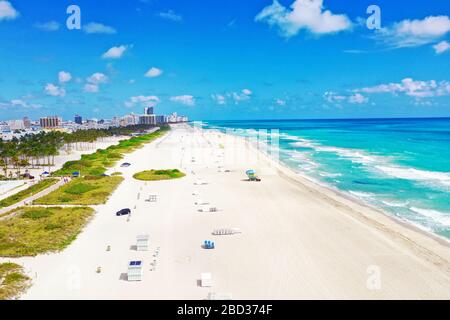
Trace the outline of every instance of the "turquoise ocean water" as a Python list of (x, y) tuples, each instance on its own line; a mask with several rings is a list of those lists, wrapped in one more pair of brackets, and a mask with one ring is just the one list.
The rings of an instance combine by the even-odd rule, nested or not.
[(234, 129), (233, 133), (244, 136), (252, 136), (259, 130), (279, 130), (279, 135), (273, 131), (279, 138), (279, 155), (282, 162), (293, 169), (321, 182), (345, 192), (398, 218), (422, 229), (442, 236), (450, 240), (450, 117), (440, 119), (396, 119), (320, 120), (281, 120), (259, 121), (209, 121), (202, 124), (207, 128), (223, 130)]

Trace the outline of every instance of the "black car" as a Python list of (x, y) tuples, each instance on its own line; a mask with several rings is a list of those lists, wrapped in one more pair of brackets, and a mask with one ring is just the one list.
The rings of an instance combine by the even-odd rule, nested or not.
[(129, 209), (123, 209), (119, 211), (116, 214), (116, 216), (122, 216), (131, 214), (131, 210)]
[(129, 163), (125, 163), (121, 164), (121, 167), (129, 167), (132, 165)]

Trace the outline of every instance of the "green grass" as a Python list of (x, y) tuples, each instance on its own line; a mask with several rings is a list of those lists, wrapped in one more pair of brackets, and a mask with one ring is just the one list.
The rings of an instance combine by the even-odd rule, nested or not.
[(46, 179), (26, 189), (0, 201), (0, 208), (4, 207), (8, 207), (25, 199), (32, 195), (36, 194), (53, 185), (59, 181), (56, 179)]
[(8, 300), (16, 298), (28, 288), (30, 283), (30, 278), (25, 275), (21, 266), (13, 263), (2, 263), (0, 266), (0, 300)]
[(120, 141), (117, 145), (110, 146), (106, 149), (99, 149), (94, 153), (87, 155), (82, 155), (80, 160), (66, 162), (60, 170), (54, 172), (52, 176), (70, 176), (74, 172), (79, 172), (84, 176), (100, 176), (106, 172), (108, 168), (113, 167), (117, 162), (123, 158), (124, 154), (129, 153), (142, 146), (146, 143), (150, 142), (163, 135), (170, 129), (165, 127), (153, 133)]
[(137, 173), (133, 176), (133, 177), (138, 180), (149, 181), (154, 181), (163, 180), (176, 179), (181, 178), (185, 176), (185, 174), (177, 169), (172, 169), (174, 170), (150, 170)]
[(61, 251), (73, 242), (94, 213), (93, 208), (83, 207), (75, 207), (67, 208), (53, 207), (49, 208), (29, 207), (21, 207), (12, 212), (18, 214), (9, 220), (0, 221), (0, 256), (7, 257), (35, 256), (39, 254)]
[(88, 176), (86, 177), (74, 179), (70, 182), (49, 194), (34, 201), (34, 204), (43, 205), (97, 205), (106, 203), (106, 202), (111, 194), (124, 179), (120, 176), (108, 177)]

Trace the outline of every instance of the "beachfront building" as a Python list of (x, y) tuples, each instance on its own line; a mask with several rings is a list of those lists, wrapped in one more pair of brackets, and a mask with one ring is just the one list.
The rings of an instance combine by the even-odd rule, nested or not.
[(74, 121), (76, 124), (81, 125), (83, 124), (83, 120), (81, 116), (79, 115), (75, 115), (74, 120)]
[(9, 120), (8, 122), (7, 120), (7, 125), (8, 125), (10, 130), (12, 131), (21, 130), (25, 130), (25, 126), (23, 120)]
[(62, 122), (62, 118), (57, 116), (48, 116), (50, 117), (46, 117), (40, 118), (40, 126), (43, 128), (48, 129), (52, 129), (61, 127)]
[(28, 117), (24, 117), (23, 120), (22, 119), (25, 129), (30, 129), (31, 127), (31, 121)]
[(152, 115), (143, 115), (139, 116), (139, 124), (144, 125), (156, 125), (156, 117), (153, 113)]
[(139, 124), (139, 116), (138, 116), (134, 114), (124, 116), (121, 120), (121, 126), (127, 126)]
[(163, 124), (167, 123), (167, 117), (163, 115), (158, 115), (155, 117), (156, 123), (157, 124)]

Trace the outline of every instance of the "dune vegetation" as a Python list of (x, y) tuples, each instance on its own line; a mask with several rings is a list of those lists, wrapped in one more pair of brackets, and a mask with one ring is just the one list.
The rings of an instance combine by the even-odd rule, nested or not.
[(0, 263), (0, 300), (10, 300), (16, 298), (28, 288), (30, 284), (30, 278), (24, 274), (22, 266), (12, 263)]
[(165, 180), (176, 179), (181, 178), (185, 176), (185, 174), (177, 169), (173, 169), (169, 170), (153, 170), (143, 171), (135, 174), (133, 177), (138, 180), (147, 181), (152, 181)]
[(104, 204), (112, 193), (124, 179), (119, 176), (84, 176), (86, 177), (73, 179), (73, 180), (61, 187), (45, 196), (35, 200), (33, 204), (42, 205), (95, 205)]
[(8, 207), (44, 190), (53, 185), (59, 181), (56, 179), (45, 179), (30, 187), (0, 201), (0, 208)]
[(54, 207), (21, 207), (11, 212), (12, 218), (6, 220), (0, 221), (0, 257), (9, 257), (35, 256), (39, 254), (61, 251), (73, 242), (94, 213), (94, 209), (87, 207), (72, 207), (68, 208)]

